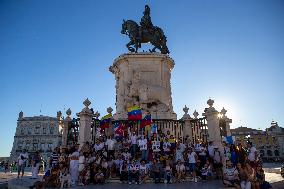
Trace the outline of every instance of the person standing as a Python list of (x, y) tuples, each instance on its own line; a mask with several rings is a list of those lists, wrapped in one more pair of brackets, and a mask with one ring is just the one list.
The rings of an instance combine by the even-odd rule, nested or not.
[(25, 148), (22, 153), (21, 152), (17, 160), (18, 166), (18, 174), (17, 178), (19, 178), (20, 173), (22, 173), (21, 178), (23, 177), (25, 168), (26, 166), (26, 162), (28, 158), (28, 154)]
[(60, 152), (58, 147), (56, 147), (53, 152), (50, 159), (50, 164), (52, 168), (58, 167), (58, 163)]
[(195, 182), (197, 182), (196, 173), (196, 163), (198, 159), (198, 157), (196, 153), (191, 149), (193, 148), (189, 148), (188, 159), (189, 166), (189, 170), (192, 174), (194, 183)]
[(136, 133), (134, 131), (132, 135), (130, 135), (131, 145), (130, 152), (131, 150), (131, 156), (134, 158), (136, 154), (137, 144), (137, 138), (138, 138)]
[(257, 151), (255, 147), (253, 145), (252, 147), (252, 142), (248, 142), (247, 144), (248, 152), (248, 156), (249, 164), (250, 164), (252, 168), (256, 168), (257, 162)]
[(141, 155), (141, 159), (146, 161), (147, 163), (148, 155), (148, 149), (147, 145), (148, 141), (147, 140), (144, 136), (145, 135), (141, 135), (141, 137), (138, 141), (138, 145), (140, 149), (142, 157)]
[(106, 141), (105, 144), (107, 151), (107, 157), (109, 161), (111, 155), (113, 158), (115, 153), (115, 148), (114, 148), (116, 141), (113, 136), (112, 134)]
[(76, 145), (74, 151), (70, 154), (69, 159), (70, 157), (70, 168), (71, 180), (71, 184), (74, 185), (75, 185), (78, 179), (78, 175), (79, 163), (79, 153), (78, 148), (79, 150), (79, 145)]
[(39, 168), (41, 159), (41, 157), (38, 151), (36, 151), (32, 158), (32, 168), (31, 173), (32, 171), (32, 177), (30, 178), (34, 179), (37, 179), (38, 177)]

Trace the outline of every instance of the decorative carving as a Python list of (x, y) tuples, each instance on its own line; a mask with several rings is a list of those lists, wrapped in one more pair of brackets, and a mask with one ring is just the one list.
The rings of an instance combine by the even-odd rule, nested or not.
[(221, 109), (221, 113), (224, 117), (225, 116), (227, 112), (228, 111), (224, 109), (224, 106), (222, 110)]
[(185, 107), (183, 109), (184, 112), (187, 116), (189, 108), (185, 105)]
[(210, 106), (208, 107), (212, 107), (214, 103), (214, 99), (213, 101), (211, 98), (207, 101), (207, 104)]
[(195, 110), (193, 114), (194, 118), (197, 119), (199, 115), (199, 113)]
[(113, 109), (110, 107), (108, 107), (107, 110), (108, 113), (111, 114), (112, 114)]
[(157, 118), (162, 119), (168, 119), (172, 118), (176, 119), (176, 115), (173, 111), (171, 95), (170, 74), (171, 68), (173, 68), (173, 60), (166, 55), (146, 53), (144, 54), (140, 53), (135, 55), (133, 54), (129, 54), (123, 55), (116, 59), (111, 69), (112, 73), (117, 73), (116, 69), (119, 70), (119, 76), (115, 75), (116, 83), (116, 113), (114, 117), (116, 119), (122, 119), (126, 118), (127, 114), (126, 108), (135, 105), (139, 105), (142, 109), (144, 113), (148, 111), (153, 114), (153, 107), (155, 106), (158, 110), (155, 114)]
[(60, 112), (59, 110), (57, 113), (57, 118), (61, 118), (62, 114), (61, 110)]
[(100, 114), (97, 110), (94, 115), (95, 118), (98, 119), (100, 115)]
[(68, 108), (68, 111), (67, 109), (66, 113), (69, 118), (71, 114), (72, 113), (70, 108)]
[(23, 118), (23, 114), (22, 110), (19, 114), (19, 119), (22, 119)]
[(88, 98), (82, 103), (85, 105), (86, 109), (87, 108), (89, 107), (91, 103)]

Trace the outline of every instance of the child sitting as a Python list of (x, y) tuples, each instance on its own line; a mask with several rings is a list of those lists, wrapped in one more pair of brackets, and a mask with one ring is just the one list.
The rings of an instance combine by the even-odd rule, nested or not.
[(130, 186), (132, 183), (133, 178), (135, 179), (135, 183), (138, 184), (139, 180), (139, 165), (135, 163), (137, 162), (134, 160), (129, 164), (128, 173), (128, 181)]
[(207, 180), (208, 172), (208, 165), (206, 164), (205, 163), (201, 169), (201, 176), (202, 180)]
[(166, 161), (165, 174), (165, 178), (164, 183), (172, 183), (172, 169), (169, 163), (169, 161)]
[(78, 185), (80, 186), (84, 186), (83, 182), (82, 184), (83, 178), (83, 173), (85, 166), (85, 157), (83, 153), (81, 152), (80, 151), (79, 162), (79, 169), (78, 167), (79, 174)]
[(238, 173), (237, 169), (233, 166), (231, 161), (229, 160), (227, 160), (226, 163), (226, 169), (225, 167), (223, 176), (224, 177), (223, 181), (224, 185), (231, 187), (235, 187), (235, 188), (239, 189), (240, 187), (238, 183), (239, 180)]
[(182, 163), (180, 159), (177, 161), (176, 170), (176, 180), (177, 182), (181, 182), (184, 181), (185, 177), (185, 167), (183, 163)]
[(140, 178), (140, 183), (145, 183), (148, 178), (148, 169), (146, 163), (145, 165), (145, 160), (141, 160), (141, 163), (139, 168)]
[(104, 174), (103, 173), (101, 169), (98, 169), (97, 173), (95, 175), (95, 179), (94, 177), (95, 183), (104, 184), (105, 182)]
[(128, 162), (124, 161), (123, 162), (120, 166), (120, 180), (122, 183), (127, 182), (128, 178), (128, 168), (127, 163)]
[(60, 188), (63, 188), (66, 183), (68, 187), (68, 189), (71, 185), (71, 176), (69, 172), (69, 170), (65, 165), (60, 171), (59, 175), (60, 183)]

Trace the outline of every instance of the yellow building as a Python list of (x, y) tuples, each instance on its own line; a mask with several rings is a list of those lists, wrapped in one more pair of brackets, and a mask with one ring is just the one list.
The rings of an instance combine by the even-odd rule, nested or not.
[(259, 130), (245, 127), (239, 127), (235, 129), (231, 129), (232, 136), (234, 136), (235, 140), (236, 143), (240, 142), (243, 146), (246, 146), (247, 141), (251, 141), (255, 147), (256, 147), (260, 154), (260, 155), (264, 161), (267, 160), (279, 160), (284, 158), (284, 153), (280, 146), (282, 146), (279, 144), (283, 144), (282, 139), (280, 135), (284, 136), (284, 132), (282, 132), (283, 127), (280, 132), (272, 132), (272, 128), (278, 128), (274, 126), (274, 127), (266, 129), (266, 131)]

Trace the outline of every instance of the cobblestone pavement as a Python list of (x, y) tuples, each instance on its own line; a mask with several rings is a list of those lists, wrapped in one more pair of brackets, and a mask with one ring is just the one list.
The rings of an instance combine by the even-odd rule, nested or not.
[[(134, 185), (132, 185), (115, 183), (109, 183), (102, 185), (97, 185), (95, 186), (96, 188), (105, 189), (110, 189), (114, 187), (117, 189), (148, 189), (149, 187), (152, 189), (174, 189), (178, 188), (181, 189), (186, 189), (190, 188), (193, 189), (221, 188), (223, 189), (227, 187), (224, 187), (221, 181), (215, 180), (211, 180), (213, 181), (200, 182), (196, 183), (192, 182), (181, 183), (171, 184), (156, 184), (150, 183), (139, 185), (132, 184)], [(27, 175), (22, 179), (24, 180), (18, 179), (13, 179), (17, 177), (17, 173), (0, 173), (0, 189), (1, 187), (1, 183), (6, 184), (10, 179), (10, 183), (14, 183), (13, 184), (22, 186), (24, 188), (29, 188), (29, 187), (34, 180), (29, 179), (32, 173), (28, 172), (24, 175)], [(266, 173), (266, 180), (273, 184), (273, 188), (277, 188), (282, 189), (284, 188), (284, 180), (281, 176), (280, 174), (272, 173)], [(95, 187), (93, 186), (95, 185), (89, 185), (87, 186), (79, 186), (73, 187), (71, 188), (78, 189), (90, 189)]]

